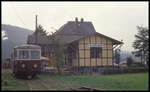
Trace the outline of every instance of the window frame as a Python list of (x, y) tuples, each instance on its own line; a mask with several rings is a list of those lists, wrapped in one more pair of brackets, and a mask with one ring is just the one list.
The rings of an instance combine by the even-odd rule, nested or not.
[[(102, 58), (102, 47), (90, 47), (90, 58)], [(100, 53), (100, 57), (99, 55)], [(93, 50), (92, 51), (92, 49), (93, 49)], [(99, 50), (99, 51), (98, 52), (98, 50)]]
[[(31, 58), (32, 54), (31, 52), (34, 51), (38, 51), (39, 53), (39, 50), (30, 50), (30, 55), (30, 59), (38, 59), (36, 58), (32, 58), (32, 56)], [(38, 58), (39, 59), (42, 57)]]
[[(39, 49), (16, 49), (17, 53), (17, 55), (16, 59), (19, 60), (40, 60), (41, 59), (41, 50)], [(29, 51), (29, 58), (25, 59), (20, 59), (19, 56), (21, 50), (24, 50)], [(38, 51), (40, 52), (40, 59), (32, 59), (31, 56), (31, 51), (35, 51), (33, 50)]]
[[(30, 54), (28, 50), (19, 50), (18, 59), (30, 59)], [(24, 55), (26, 54), (26, 55), (28, 55), (28, 58), (20, 58), (21, 55), (22, 54), (24, 53)], [(25, 53), (26, 51), (27, 53)], [(23, 52), (23, 51), (25, 51)], [(23, 56), (23, 57), (25, 57)]]

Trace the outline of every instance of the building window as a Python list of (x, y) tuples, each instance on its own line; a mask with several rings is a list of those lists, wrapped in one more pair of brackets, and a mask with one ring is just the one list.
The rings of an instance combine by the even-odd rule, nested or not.
[(91, 47), (90, 50), (90, 57), (93, 58), (101, 58), (102, 56), (102, 48), (100, 47)]

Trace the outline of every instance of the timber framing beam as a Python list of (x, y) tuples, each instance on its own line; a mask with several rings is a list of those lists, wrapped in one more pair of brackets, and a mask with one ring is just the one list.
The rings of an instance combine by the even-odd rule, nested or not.
[[(101, 65), (103, 68), (103, 53), (101, 58), (102, 62), (101, 60)], [(102, 37), (101, 39), (101, 45), (102, 43)], [(103, 52), (103, 47), (102, 49), (102, 54)]]
[[(91, 51), (90, 53), (90, 73), (91, 71)], [(91, 36), (89, 36), (90, 43), (91, 45)]]
[(78, 44), (78, 73), (79, 71), (80, 62), (80, 58), (79, 47), (79, 41)]
[[(97, 36), (95, 36), (95, 42), (97, 45)], [(97, 56), (95, 60), (96, 60), (96, 68), (97, 66)]]
[(108, 64), (108, 40), (106, 38), (106, 42), (107, 54), (107, 66)]
[(112, 48), (114, 49), (119, 45), (116, 45)]
[(85, 38), (84, 40), (84, 68), (85, 66)]

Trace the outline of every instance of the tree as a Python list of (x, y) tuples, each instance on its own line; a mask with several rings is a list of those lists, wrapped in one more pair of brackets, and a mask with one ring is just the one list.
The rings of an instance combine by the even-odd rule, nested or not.
[[(55, 63), (57, 70), (59, 74), (62, 74), (62, 72), (64, 64), (64, 52), (66, 47), (65, 46), (65, 42), (61, 41), (57, 35), (56, 36), (56, 32), (55, 33), (51, 33), (51, 34), (46, 33), (46, 29), (45, 31), (41, 25), (40, 24), (37, 28), (36, 33), (35, 31), (36, 36), (39, 31), (43, 36), (44, 36), (48, 38), (51, 42), (51, 47), (49, 47), (53, 50), (51, 52), (55, 60), (53, 61), (57, 61)], [(56, 31), (58, 30), (54, 30)]]
[(53, 49), (52, 53), (53, 53), (55, 57), (55, 62), (56, 60), (55, 64), (56, 62), (56, 67), (58, 71), (58, 74), (62, 74), (63, 70), (62, 72), (64, 65), (64, 59), (65, 61), (64, 57), (65, 55), (64, 54), (65, 48), (66, 50), (65, 42), (61, 41), (58, 37), (59, 36), (57, 36), (53, 33), (51, 34), (47, 37), (51, 40), (52, 44), (52, 51)]
[(48, 32), (47, 34), (46, 30), (44, 30), (44, 29), (40, 24), (37, 28), (36, 32), (41, 32), (43, 36), (48, 36)]
[(133, 45), (132, 45), (135, 50), (136, 51), (134, 51), (131, 53), (138, 57), (141, 57), (141, 61), (143, 58), (145, 62), (146, 60), (148, 63), (149, 59), (148, 61), (149, 57), (149, 29), (145, 27), (139, 26), (137, 26), (138, 33), (135, 35), (135, 39), (136, 38), (134, 42), (133, 41)]
[(115, 52), (114, 56), (115, 54), (114, 58), (115, 56), (115, 63), (119, 65), (120, 61), (120, 49), (116, 49)]
[(133, 60), (131, 56), (127, 57), (127, 66), (131, 66), (131, 65), (133, 62)]

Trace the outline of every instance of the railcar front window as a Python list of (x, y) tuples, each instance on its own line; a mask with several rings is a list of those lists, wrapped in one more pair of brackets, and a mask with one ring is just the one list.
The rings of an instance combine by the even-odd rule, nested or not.
[(29, 51), (24, 50), (20, 50), (22, 51), (19, 51), (19, 59), (29, 59)]
[(31, 59), (40, 59), (40, 51), (31, 51)]

